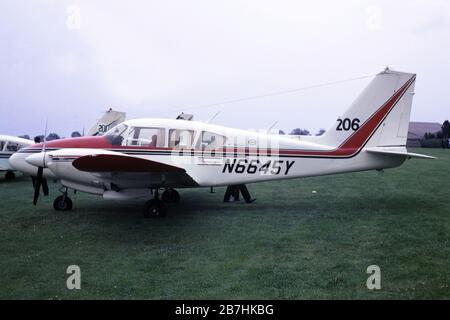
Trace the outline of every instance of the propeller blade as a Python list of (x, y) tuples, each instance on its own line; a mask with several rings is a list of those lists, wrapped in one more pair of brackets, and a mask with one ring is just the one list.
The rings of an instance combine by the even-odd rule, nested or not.
[(42, 183), (42, 188), (44, 195), (44, 196), (48, 196), (49, 194), (49, 190), (47, 182), (47, 179), (45, 178), (43, 178)]
[(37, 173), (34, 192), (33, 204), (36, 205), (39, 197), (40, 191), (41, 186), (43, 178), (43, 167), (39, 167)]

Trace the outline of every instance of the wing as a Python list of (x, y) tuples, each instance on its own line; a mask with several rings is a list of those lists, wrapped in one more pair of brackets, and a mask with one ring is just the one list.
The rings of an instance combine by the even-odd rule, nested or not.
[(155, 161), (127, 155), (115, 154), (93, 154), (80, 157), (71, 163), (77, 169), (81, 171), (99, 174), (101, 177), (106, 178), (111, 181), (136, 180), (144, 180), (156, 185), (163, 184), (168, 186), (187, 187), (199, 186), (192, 177), (187, 174), (185, 169), (178, 167)]

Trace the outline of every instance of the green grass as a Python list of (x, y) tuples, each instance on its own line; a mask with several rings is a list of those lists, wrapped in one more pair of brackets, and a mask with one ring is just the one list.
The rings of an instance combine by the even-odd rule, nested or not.
[[(450, 151), (426, 149), (417, 151), (440, 157), (436, 161), (409, 160), (402, 167), (381, 173), (370, 172), (248, 185), (249, 189), (258, 200), (252, 204), (238, 203), (222, 204), (223, 188), (210, 195), (207, 189), (181, 190), (182, 205), (170, 207), (168, 216), (163, 219), (144, 219), (141, 214), (142, 202), (109, 202), (97, 197), (79, 193), (70, 197), (74, 200), (74, 211), (63, 213), (53, 211), (52, 202), (57, 193), (57, 185), (51, 185), (51, 198), (42, 198), (37, 207), (31, 206), (32, 188), (28, 179), (21, 178), (11, 183), (0, 179), (0, 298), (39, 299), (168, 299), (173, 298), (218, 299), (342, 299), (413, 299), (450, 298)], [(373, 264), (380, 265), (382, 274), (382, 290), (370, 292), (366, 287), (366, 268)], [(82, 290), (69, 291), (66, 287), (66, 267), (73, 264), (81, 266)]]

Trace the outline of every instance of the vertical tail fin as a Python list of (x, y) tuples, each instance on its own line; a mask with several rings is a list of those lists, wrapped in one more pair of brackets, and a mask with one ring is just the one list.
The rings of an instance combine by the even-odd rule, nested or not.
[(387, 69), (377, 75), (348, 109), (343, 116), (339, 117), (335, 125), (322, 136), (321, 143), (333, 147), (340, 148), (359, 149), (363, 147), (394, 146), (405, 146), (406, 143), (415, 84), (415, 74), (392, 71)]

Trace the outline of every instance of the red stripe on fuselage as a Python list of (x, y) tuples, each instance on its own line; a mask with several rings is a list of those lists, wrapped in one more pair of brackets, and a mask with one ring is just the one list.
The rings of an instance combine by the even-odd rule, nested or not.
[[(88, 137), (71, 138), (48, 141), (46, 143), (46, 148), (64, 149), (65, 148), (83, 148), (102, 149), (106, 149), (114, 147), (105, 137), (101, 136), (90, 136)], [(44, 143), (40, 143), (30, 146), (29, 148), (37, 149), (35, 148), (41, 149)]]

